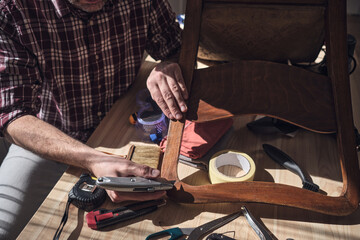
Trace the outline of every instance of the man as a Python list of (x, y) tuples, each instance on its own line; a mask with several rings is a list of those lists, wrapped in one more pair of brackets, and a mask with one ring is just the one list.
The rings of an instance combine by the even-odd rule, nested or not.
[[(1, 0), (0, 5), (0, 130), (0, 134), (12, 143), (8, 154), (0, 167), (0, 239), (11, 239), (17, 236), (64, 170), (66, 165), (71, 165), (84, 168), (96, 176), (127, 176), (131, 175), (153, 178), (160, 176), (158, 170), (99, 152), (84, 144), (111, 106), (127, 89), (134, 82), (145, 49), (153, 58), (164, 60), (177, 54), (180, 46), (180, 30), (166, 0), (31, 0)], [(174, 63), (164, 61), (153, 70), (148, 79), (147, 84), (153, 98), (170, 119), (181, 119), (186, 109), (185, 101), (187, 94), (179, 66)], [(127, 200), (148, 200), (162, 197), (165, 192), (147, 193), (120, 193), (108, 190), (109, 197), (115, 202)]]

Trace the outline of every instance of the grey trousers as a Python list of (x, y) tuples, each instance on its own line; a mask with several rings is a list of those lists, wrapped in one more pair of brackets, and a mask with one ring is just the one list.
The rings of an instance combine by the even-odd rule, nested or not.
[[(6, 156), (0, 165), (0, 240), (11, 240), (16, 238), (36, 211), (66, 169), (66, 165), (44, 159), (16, 145), (12, 144), (9, 148)], [(0, 138), (0, 149), (7, 145)]]

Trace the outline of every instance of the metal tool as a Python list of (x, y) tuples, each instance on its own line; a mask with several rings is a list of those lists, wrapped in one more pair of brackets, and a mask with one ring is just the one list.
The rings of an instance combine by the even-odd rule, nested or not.
[(274, 239), (271, 235), (265, 228), (264, 226), (257, 221), (247, 209), (244, 205), (241, 209), (242, 212), (250, 225), (259, 237), (262, 240), (274, 240)]
[(100, 229), (117, 223), (135, 218), (152, 212), (156, 210), (161, 206), (165, 205), (165, 200), (161, 199), (157, 200), (152, 200), (134, 203), (129, 205), (118, 208), (113, 210), (101, 209), (89, 212), (86, 216), (86, 220), (89, 227), (93, 229)]
[(179, 156), (179, 162), (180, 162), (186, 165), (202, 170), (207, 172), (208, 170), (208, 165), (200, 161), (195, 160), (181, 154)]
[[(274, 238), (272, 236), (261, 223), (258, 222), (248, 210), (244, 205), (241, 209), (241, 210), (248, 222), (250, 226), (251, 226), (258, 236), (260, 240), (274, 240)], [(236, 239), (232, 238), (220, 233), (213, 233), (206, 238), (206, 240), (234, 240)]]
[(240, 212), (236, 212), (231, 214), (214, 220), (195, 228), (180, 228), (178, 227), (169, 229), (154, 233), (148, 236), (146, 239), (147, 240), (157, 237), (164, 236), (170, 236), (169, 240), (173, 240), (178, 238), (184, 235), (188, 236), (187, 240), (196, 240), (200, 239), (200, 237), (230, 222), (238, 217), (242, 214), (241, 210)]
[(223, 234), (217, 233), (212, 233), (214, 234), (210, 234), (206, 239), (207, 240), (234, 240), (236, 239), (227, 236)]
[(302, 170), (298, 164), (289, 156), (285, 153), (279, 149), (271, 145), (267, 144), (263, 144), (263, 148), (266, 153), (275, 161), (282, 166), (286, 168), (292, 172), (296, 174), (301, 178), (304, 190), (305, 189), (310, 190), (316, 192), (320, 191), (319, 190), (319, 186), (313, 182), (311, 178), (306, 172)]
[(105, 189), (123, 192), (152, 192), (162, 190), (169, 190), (173, 188), (173, 182), (171, 182), (159, 179), (155, 180), (148, 179), (140, 177), (101, 177), (96, 180), (96, 185), (100, 187)]

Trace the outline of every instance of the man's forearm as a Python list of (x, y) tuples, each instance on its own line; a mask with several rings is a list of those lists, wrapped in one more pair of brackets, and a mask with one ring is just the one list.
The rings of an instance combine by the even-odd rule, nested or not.
[(31, 115), (26, 115), (15, 120), (9, 124), (6, 130), (6, 137), (9, 141), (37, 154), (46, 159), (52, 160), (87, 169), (89, 168), (89, 162), (92, 156), (103, 154), (72, 138), (53, 126)]
[[(26, 115), (15, 120), (8, 125), (5, 135), (9, 141), (33, 152), (46, 159), (53, 160), (86, 169), (97, 177), (104, 176), (114, 177), (123, 176), (139, 176), (147, 178), (154, 178), (158, 177), (160, 173), (158, 169), (153, 169), (148, 166), (138, 164), (117, 156), (106, 154), (96, 150), (68, 136), (53, 126), (31, 115)], [(163, 191), (159, 191), (152, 193), (118, 193), (113, 191), (107, 190), (107, 192), (112, 201), (117, 202), (132, 200), (147, 200), (156, 199), (161, 197), (166, 193)]]

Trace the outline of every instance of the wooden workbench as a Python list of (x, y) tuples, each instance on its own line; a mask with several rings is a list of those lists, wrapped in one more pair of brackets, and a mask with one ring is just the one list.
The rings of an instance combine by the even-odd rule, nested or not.
[[(221, 216), (240, 210), (241, 206), (246, 205), (252, 214), (259, 220), (279, 239), (327, 239), (348, 239), (355, 240), (360, 239), (360, 209), (348, 216), (342, 217), (329, 216), (293, 208), (270, 205), (250, 203), (190, 204), (189, 205), (168, 201), (166, 205), (152, 213), (133, 220), (117, 224), (99, 231), (88, 228), (85, 219), (86, 212), (71, 205), (68, 220), (60, 239), (117, 239), (144, 239), (148, 235), (157, 231), (175, 226), (186, 227), (194, 227)], [(261, 147), (262, 143), (269, 143), (280, 148), (289, 154), (301, 165), (306, 167), (315, 182), (330, 196), (338, 196), (342, 188), (340, 167), (337, 159), (336, 140), (332, 135), (321, 135), (301, 130), (292, 138), (282, 135), (260, 135), (250, 132), (245, 126), (247, 122), (254, 120), (252, 116), (236, 118), (233, 127), (210, 152), (205, 159), (218, 150), (225, 148), (233, 148), (245, 152), (253, 158), (257, 167), (254, 181), (269, 181), (297, 186), (301, 187), (300, 179), (288, 171), (278, 166), (266, 156)], [(91, 137), (88, 143), (91, 147), (102, 147), (119, 154), (126, 154), (130, 143), (137, 143), (139, 138), (134, 127), (128, 123), (128, 116), (136, 110), (135, 103), (135, 96), (137, 91), (145, 86), (144, 81), (148, 72), (153, 67), (153, 63), (145, 62), (142, 68), (137, 82), (126, 96), (120, 99), (114, 106)], [(65, 173), (17, 239), (52, 239), (59, 224), (65, 208), (69, 190), (73, 187), (81, 173), (81, 169), (71, 167)], [(227, 235), (238, 239), (258, 239), (256, 235), (243, 216), (217, 230), (216, 233), (231, 232)], [(193, 184), (209, 183), (207, 173), (179, 164), (179, 175), (185, 182)], [(360, 70), (358, 65), (357, 71), (351, 75), (353, 106), (360, 106)], [(349, 32), (353, 34), (359, 39), (359, 30), (360, 17), (350, 17), (349, 22)], [(360, 115), (360, 109), (354, 107), (355, 124), (359, 127)], [(117, 208), (120, 204), (113, 204), (108, 199), (102, 207), (110, 209)], [(359, 54), (359, 42), (356, 49), (358, 63), (360, 63)]]

